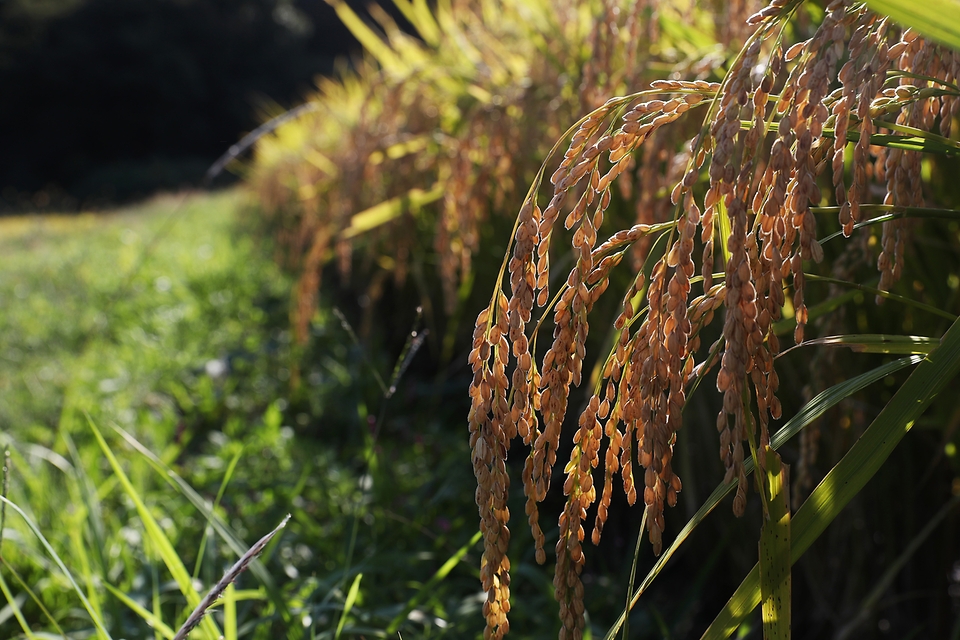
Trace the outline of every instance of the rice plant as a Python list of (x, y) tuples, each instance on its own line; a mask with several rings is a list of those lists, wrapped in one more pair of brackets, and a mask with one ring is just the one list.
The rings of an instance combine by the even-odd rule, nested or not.
[(429, 317), (454, 314), (471, 292), (470, 287), (491, 259), (476, 260), (486, 246), (499, 246), (528, 185), (556, 139), (578, 114), (598, 106), (609, 95), (644, 84), (664, 70), (704, 76), (723, 60), (715, 53), (738, 36), (737, 22), (715, 33), (710, 3), (697, 3), (696, 21), (688, 25), (688, 7), (646, 2), (523, 0), (443, 0), (433, 12), (423, 0), (395, 2), (412, 27), (413, 36), (374, 9), (380, 25), (365, 25), (344, 2), (330, 2), (364, 46), (367, 54), (335, 79), (322, 79), (308, 109), (258, 142), (248, 181), (259, 198), (267, 227), (279, 239), (283, 262), (300, 275), (294, 317), (299, 337), (305, 339), (325, 265), (335, 262), (342, 280), (357, 268), (374, 303), (392, 282), (401, 285), (411, 276), (417, 281), (416, 294)]
[[(494, 293), (476, 321), (470, 361), (473, 371), (469, 425), (484, 547), (481, 575), (487, 638), (501, 638), (509, 631), (510, 582), (507, 454), (515, 437), (527, 445), (522, 488), (540, 563), (547, 559), (538, 509), (551, 485), (573, 386), (587, 385), (562, 478), (566, 504), (560, 516), (554, 583), (564, 638), (582, 638), (585, 631), (583, 568), (588, 510), (595, 507), (591, 540), (599, 543), (616, 483), (631, 505), (642, 500), (647, 537), (657, 555), (663, 551), (666, 507), (676, 505), (682, 484), (671, 462), (690, 396), (713, 370), (722, 405), (716, 416), (724, 492), (733, 491), (732, 512), (743, 515), (752, 471), (763, 509), (759, 568), (750, 574), (706, 635), (726, 638), (761, 600), (765, 638), (790, 635), (790, 566), (869, 479), (930, 402), (959, 369), (960, 330), (954, 322), (940, 339), (879, 335), (849, 335), (804, 341), (811, 314), (808, 287), (825, 255), (818, 229), (832, 215), (849, 243), (831, 261), (831, 281), (846, 285), (859, 265), (875, 261), (881, 277), (875, 292), (879, 303), (903, 274), (913, 217), (956, 218), (960, 213), (925, 200), (924, 163), (928, 155), (953, 156), (960, 147), (951, 135), (959, 107), (960, 42), (954, 33), (934, 32), (948, 47), (850, 0), (831, 0), (824, 8), (799, 0), (774, 0), (745, 19), (748, 31), (739, 52), (727, 59), (715, 79), (677, 73), (642, 90), (611, 98), (579, 119), (565, 134), (566, 152), (551, 174), (545, 161), (523, 201)], [(777, 367), (786, 319), (795, 344), (847, 345), (861, 351), (926, 355), (921, 363), (856, 444), (795, 512), (790, 508), (788, 471), (776, 449), (770, 424), (783, 416)], [(592, 374), (584, 370), (591, 315), (621, 262), (631, 265), (630, 284), (622, 291), (610, 341)], [(620, 183), (635, 179), (633, 167), (655, 159), (659, 147), (668, 155), (634, 186), (650, 205), (633, 225), (619, 230), (604, 220)], [(572, 250), (571, 267), (556, 274), (559, 250), (551, 246), (561, 216)], [(701, 338), (718, 314), (723, 326), (714, 343), (701, 349)], [(536, 349), (541, 330), (552, 320), (553, 336), (545, 350)], [(882, 236), (874, 249), (862, 228), (882, 224)], [(815, 444), (807, 441), (801, 474), (815, 454)], [(944, 2), (940, 11), (957, 10), (956, 3)]]

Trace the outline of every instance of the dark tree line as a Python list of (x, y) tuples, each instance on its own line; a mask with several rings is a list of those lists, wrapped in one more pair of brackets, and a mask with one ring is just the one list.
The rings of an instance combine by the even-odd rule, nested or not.
[(267, 114), (293, 104), (311, 88), (314, 76), (332, 71), (335, 58), (358, 48), (325, 0), (21, 0), (0, 0), (0, 187), (7, 209), (30, 194), (33, 206), (44, 206), (51, 193), (66, 196), (67, 202), (115, 201), (196, 181), (208, 164)]

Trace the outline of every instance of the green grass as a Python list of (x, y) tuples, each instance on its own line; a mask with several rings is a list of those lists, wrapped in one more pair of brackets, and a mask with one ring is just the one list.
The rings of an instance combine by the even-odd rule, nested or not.
[[(200, 406), (206, 414), (234, 406), (250, 412), (252, 396), (239, 396), (234, 389), (218, 388), (204, 370), (216, 360), (257, 353), (271, 340), (283, 352), (284, 334), (268, 335), (266, 329), (284, 315), (288, 282), (269, 261), (259, 256), (253, 240), (232, 232), (239, 194), (232, 192), (185, 201), (173, 196), (157, 199), (143, 207), (100, 216), (7, 218), (0, 223), (0, 250), (4, 256), (0, 280), (0, 422), (5, 433), (29, 434), (39, 442), (48, 442), (68, 395), (82, 409), (125, 426), (138, 425), (161, 443), (172, 437), (170, 416)], [(251, 383), (269, 392), (278, 385), (264, 378)]]
[(242, 194), (235, 192), (159, 198), (137, 207), (102, 215), (12, 218), (0, 222), (0, 442), (11, 450), (12, 469), (0, 569), (7, 608), (0, 607), (0, 637), (34, 637), (39, 632), (85, 637), (171, 637), (201, 596), (244, 551), (290, 512), (293, 519), (231, 591), (231, 597), (190, 636), (215, 638), (220, 631), (237, 638), (382, 636), (388, 625), (409, 637), (467, 633), (476, 624), (474, 514), (468, 454), (459, 429), (461, 404), (443, 409), (456, 387), (429, 387), (402, 378), (388, 407), (371, 368), (386, 378), (396, 353), (371, 353), (353, 341), (327, 306), (314, 319), (310, 346), (298, 350), (291, 347), (288, 312), (290, 279), (274, 265), (269, 249), (246, 231)]

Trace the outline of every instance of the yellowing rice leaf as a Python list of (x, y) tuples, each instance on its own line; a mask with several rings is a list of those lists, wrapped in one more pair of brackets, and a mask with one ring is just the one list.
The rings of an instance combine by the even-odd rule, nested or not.
[(387, 200), (354, 215), (351, 219), (350, 225), (341, 234), (343, 238), (351, 238), (376, 228), (398, 217), (407, 211), (416, 211), (422, 206), (433, 202), (439, 199), (443, 193), (443, 185), (436, 185), (429, 192), (418, 188), (412, 189), (404, 195)]

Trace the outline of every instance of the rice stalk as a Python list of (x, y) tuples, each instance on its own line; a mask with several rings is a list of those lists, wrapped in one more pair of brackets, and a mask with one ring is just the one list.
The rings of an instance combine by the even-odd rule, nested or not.
[[(248, 179), (263, 212), (263, 223), (278, 242), (278, 260), (301, 275), (293, 315), (298, 337), (305, 341), (325, 268), (334, 263), (342, 280), (349, 280), (359, 261), (365, 278), (382, 271), (401, 287), (420, 255), (434, 256), (446, 315), (455, 314), (459, 287), (473, 276), (477, 253), (488, 226), (505, 227), (551, 146), (577, 114), (600, 107), (608, 95), (633, 91), (657, 77), (643, 70), (655, 62), (704, 76), (721, 61), (704, 56), (717, 41), (712, 36), (693, 49), (682, 40), (688, 33), (664, 33), (646, 16), (656, 12), (681, 24), (677, 11), (654, 1), (586, 0), (578, 4), (554, 0), (457, 0), (438, 4), (432, 17), (425, 2), (395, 2), (423, 40), (404, 33), (386, 16), (374, 10), (377, 25), (365, 25), (344, 2), (331, 2), (367, 52), (337, 79), (322, 80), (307, 105), (267, 124), (256, 141), (255, 156)], [(647, 197), (636, 204), (636, 220), (647, 223), (661, 221), (667, 210), (661, 203)], [(643, 181), (664, 183), (652, 156), (644, 166)], [(685, 54), (678, 60), (650, 46), (656, 39), (664, 50), (672, 45)], [(737, 29), (716, 36), (727, 44)], [(668, 155), (669, 145), (661, 144), (661, 154)]]
[[(656, 554), (662, 552), (665, 508), (676, 504), (682, 485), (671, 463), (691, 385), (713, 367), (723, 404), (716, 421), (725, 485), (734, 486), (733, 513), (745, 511), (750, 449), (760, 478), (770, 472), (764, 452), (771, 451), (770, 422), (782, 416), (776, 360), (782, 351), (777, 329), (790, 292), (795, 345), (804, 344), (808, 321), (807, 272), (825, 256), (817, 231), (822, 175), (833, 185), (838, 221), (846, 238), (864, 221), (872, 185), (883, 188), (883, 206), (907, 210), (924, 209), (920, 153), (955, 154), (956, 143), (931, 130), (958, 109), (960, 93), (950, 88), (960, 68), (960, 55), (847, 0), (831, 0), (810, 39), (786, 43), (787, 27), (802, 0), (774, 0), (746, 19), (746, 39), (719, 81), (670, 79), (652, 81), (648, 90), (609, 99), (579, 120), (547, 185), (546, 160), (520, 208), (499, 281), (488, 306), (477, 317), (469, 360), (473, 372), (468, 419), (484, 547), (481, 571), (487, 637), (500, 638), (509, 630), (509, 530), (507, 454), (514, 437), (531, 447), (523, 469), (523, 490), (539, 563), (546, 559), (538, 508), (551, 486), (572, 387), (581, 386), (592, 308), (606, 290), (623, 253), (607, 254), (613, 245), (599, 241), (608, 234), (618, 248), (635, 247), (633, 279), (612, 327), (619, 335), (596, 388), (580, 413), (562, 483), (567, 502), (560, 516), (554, 584), (562, 626), (560, 638), (581, 638), (585, 631), (582, 572), (587, 511), (599, 500), (592, 541), (599, 542), (617, 473), (629, 504), (644, 500), (648, 537)], [(664, 206), (666, 249), (647, 273), (637, 267), (651, 257), (647, 219), (629, 230), (602, 234), (616, 183), (629, 180), (635, 164), (657, 156), (661, 147), (674, 153), (663, 195), (641, 183), (649, 198)], [(884, 293), (901, 278), (910, 228), (899, 218), (885, 221), (876, 261)], [(814, 343), (843, 343), (867, 351), (939, 353), (936, 339), (848, 336)], [(551, 301), (553, 239), (568, 236), (574, 265)], [(724, 320), (715, 358), (698, 359), (701, 331), (722, 307)], [(541, 321), (533, 319), (535, 305), (553, 315), (553, 341), (541, 356), (534, 347)], [(724, 263), (722, 282), (712, 283), (716, 259)], [(604, 484), (599, 493), (593, 479), (602, 459)], [(701, 296), (692, 295), (699, 258)], [(698, 127), (681, 126), (696, 113), (703, 115)], [(852, 167), (847, 176), (848, 141), (853, 142)], [(798, 516), (798, 531), (809, 523)]]
[[(960, 323), (955, 322), (944, 336), (941, 345), (924, 359), (851, 449), (827, 475), (793, 517), (791, 546), (792, 562), (796, 562), (846, 505), (873, 476), (932, 401), (960, 371)], [(759, 569), (756, 564), (704, 634), (704, 638), (728, 638), (760, 601)]]
[[(812, 399), (793, 417), (771, 437), (771, 447), (777, 449), (807, 428), (834, 406), (864, 388), (903, 368), (917, 364), (922, 358), (917, 355), (896, 360), (842, 382), (822, 392)], [(667, 547), (641, 583), (632, 594), (627, 606), (605, 636), (605, 640), (612, 640), (624, 624), (629, 613), (660, 573), (674, 554), (693, 531), (720, 503), (735, 488), (735, 484), (720, 483), (684, 526), (671, 544)], [(748, 459), (745, 464), (747, 473), (753, 472), (753, 459)]]

